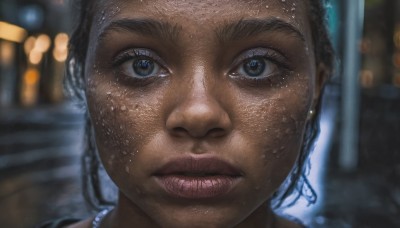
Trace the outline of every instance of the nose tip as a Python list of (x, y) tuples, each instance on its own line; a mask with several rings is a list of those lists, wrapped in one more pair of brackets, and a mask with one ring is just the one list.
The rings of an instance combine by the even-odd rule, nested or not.
[(220, 137), (228, 133), (231, 128), (231, 121), (228, 114), (220, 105), (217, 101), (208, 99), (201, 99), (197, 100), (190, 100), (185, 102), (174, 109), (169, 116), (166, 123), (167, 128), (174, 136), (183, 136), (187, 135), (194, 138), (213, 137)]

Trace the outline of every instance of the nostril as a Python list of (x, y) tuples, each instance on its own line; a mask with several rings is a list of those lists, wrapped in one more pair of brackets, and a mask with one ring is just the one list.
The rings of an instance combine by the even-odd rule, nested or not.
[(174, 127), (172, 131), (174, 135), (179, 136), (184, 136), (188, 134), (188, 132), (185, 128), (181, 127)]
[(211, 137), (221, 137), (225, 135), (226, 134), (226, 130), (225, 130), (221, 128), (212, 128), (214, 129), (210, 129), (207, 133), (206, 135), (210, 136)]
[(226, 133), (226, 131), (224, 129), (220, 128), (213, 128), (206, 132), (206, 134), (200, 135), (191, 135), (189, 131), (182, 127), (175, 127), (172, 132), (174, 136), (183, 137), (189, 135), (196, 137), (213, 137), (213, 138), (217, 137), (221, 137), (225, 135)]

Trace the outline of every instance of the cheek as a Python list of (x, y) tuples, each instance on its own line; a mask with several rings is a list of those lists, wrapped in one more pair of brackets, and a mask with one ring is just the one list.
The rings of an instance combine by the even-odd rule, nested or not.
[(241, 130), (248, 144), (254, 146), (250, 150), (256, 153), (252, 156), (242, 157), (248, 161), (247, 164), (257, 164), (249, 167), (254, 175), (255, 185), (262, 185), (257, 188), (262, 189), (268, 188), (268, 192), (275, 191), (286, 177), (292, 168), (299, 154), (302, 144), (307, 114), (310, 107), (311, 99), (312, 95), (309, 84), (309, 80), (304, 79), (293, 83), (265, 96), (261, 99), (250, 102), (246, 99), (241, 102), (238, 107), (240, 107), (238, 117), (240, 121)]
[(133, 92), (111, 83), (103, 83), (102, 78), (88, 84), (87, 97), (90, 116), (95, 130), (96, 142), (101, 160), (111, 178), (118, 183), (120, 177), (125, 178), (132, 175), (132, 170), (137, 159), (141, 154), (142, 149), (148, 140), (152, 138), (157, 133), (160, 120), (158, 113), (160, 113), (160, 106), (156, 96), (150, 97), (145, 97), (137, 93)]

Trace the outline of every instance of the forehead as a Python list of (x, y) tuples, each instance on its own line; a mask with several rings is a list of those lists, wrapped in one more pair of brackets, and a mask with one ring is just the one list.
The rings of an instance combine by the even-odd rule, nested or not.
[(301, 31), (306, 32), (309, 23), (308, 19), (308, 1), (302, 0), (201, 0), (101, 0), (96, 2), (94, 26), (100, 29), (106, 22), (116, 18), (149, 18), (158, 19), (164, 21), (173, 22), (177, 24), (187, 24), (191, 23), (196, 26), (206, 24), (209, 26), (223, 22), (228, 22), (237, 20), (246, 19), (273, 17), (281, 19), (295, 25)]

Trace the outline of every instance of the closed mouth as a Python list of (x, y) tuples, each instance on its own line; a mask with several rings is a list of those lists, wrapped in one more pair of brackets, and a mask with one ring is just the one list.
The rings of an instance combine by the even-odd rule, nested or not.
[(238, 182), (243, 175), (240, 169), (220, 159), (213, 157), (204, 157), (200, 158), (188, 157), (184, 157), (167, 163), (154, 173), (157, 182), (168, 195), (178, 198), (195, 199), (213, 198), (228, 194)]

